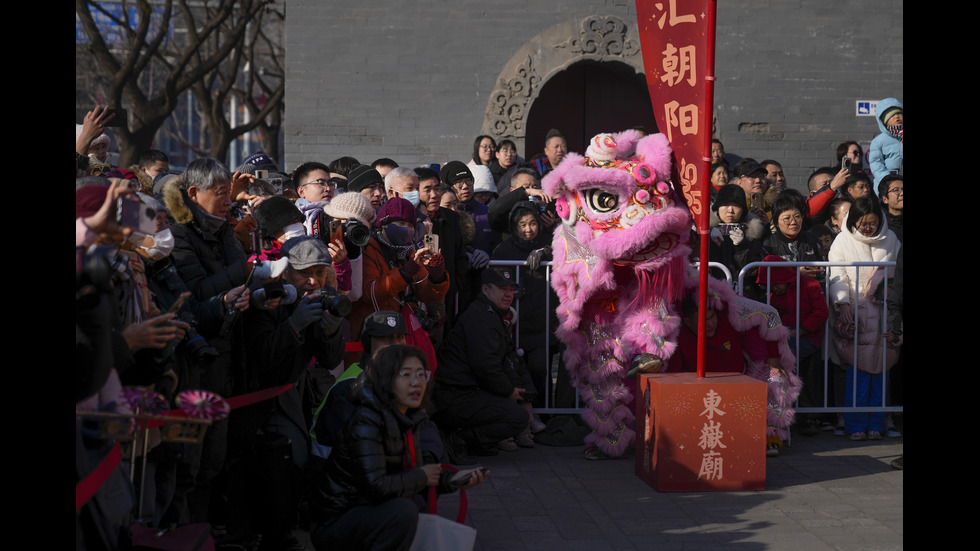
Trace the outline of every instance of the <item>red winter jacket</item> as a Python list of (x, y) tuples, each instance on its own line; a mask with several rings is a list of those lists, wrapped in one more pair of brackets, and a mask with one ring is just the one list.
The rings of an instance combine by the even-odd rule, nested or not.
[(790, 329), (790, 336), (795, 336), (797, 320), (799, 317), (801, 330), (806, 329), (805, 336), (818, 347), (822, 345), (824, 336), (825, 323), (829, 316), (826, 297), (821, 284), (811, 277), (803, 276), (798, 279), (801, 287), (799, 301), (801, 312), (798, 317), (796, 310), (796, 281), (790, 283), (787, 292), (781, 296), (770, 292), (770, 304), (779, 312), (783, 325)]

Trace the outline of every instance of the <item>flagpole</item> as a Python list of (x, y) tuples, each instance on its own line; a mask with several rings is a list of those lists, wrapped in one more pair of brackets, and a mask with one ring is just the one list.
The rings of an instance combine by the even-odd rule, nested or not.
[(702, 174), (707, 175), (708, 180), (704, 187), (706, 200), (701, 210), (700, 221), (697, 225), (700, 238), (699, 297), (697, 378), (705, 377), (707, 298), (708, 294), (709, 250), (710, 236), (709, 222), (711, 149), (713, 118), (713, 102), (715, 78), (714, 70), (715, 62), (716, 0), (708, 0), (707, 46), (705, 72), (705, 91), (703, 124), (709, 126), (703, 133), (702, 160), (704, 167)]

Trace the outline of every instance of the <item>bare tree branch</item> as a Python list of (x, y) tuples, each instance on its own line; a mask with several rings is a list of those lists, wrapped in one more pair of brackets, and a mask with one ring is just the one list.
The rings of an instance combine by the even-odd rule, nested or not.
[[(121, 1), (119, 14), (94, 0), (76, 0), (76, 13), (80, 26), (88, 38), (87, 49), (105, 77), (107, 103), (129, 109), (129, 125), (118, 130), (121, 164), (128, 165), (143, 151), (149, 148), (156, 133), (176, 108), (182, 94), (193, 88), (196, 96), (218, 94), (207, 113), (209, 129), (214, 133), (217, 116), (223, 112), (224, 99), (232, 95), (241, 65), (248, 56), (244, 51), (249, 28), (265, 13), (270, 0), (196, 0), (167, 0), (162, 4), (152, 4), (147, 0)], [(102, 32), (117, 32), (124, 42), (121, 46), (108, 44)], [(97, 14), (113, 25), (111, 30), (102, 30), (92, 14)], [(155, 75), (163, 73), (162, 84), (155, 84)], [(207, 93), (197, 89), (205, 85)], [(172, 32), (179, 27), (182, 33)]]

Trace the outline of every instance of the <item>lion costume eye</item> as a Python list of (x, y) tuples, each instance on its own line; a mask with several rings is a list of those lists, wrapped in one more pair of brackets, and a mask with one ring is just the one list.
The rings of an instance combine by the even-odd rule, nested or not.
[(586, 203), (591, 210), (599, 214), (605, 214), (616, 210), (619, 204), (619, 199), (618, 195), (609, 192), (601, 189), (591, 189), (584, 192)]

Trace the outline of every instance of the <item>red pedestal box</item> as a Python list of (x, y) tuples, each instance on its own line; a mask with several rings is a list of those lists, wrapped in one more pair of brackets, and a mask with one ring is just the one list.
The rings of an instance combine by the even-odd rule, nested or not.
[(635, 473), (657, 491), (705, 491), (764, 490), (766, 477), (766, 426), (767, 384), (739, 373), (708, 373), (700, 380), (695, 373), (641, 374), (637, 391), (636, 428), (637, 436)]

